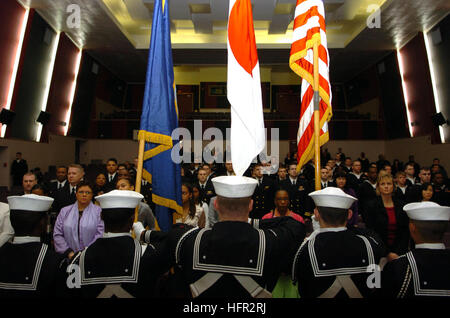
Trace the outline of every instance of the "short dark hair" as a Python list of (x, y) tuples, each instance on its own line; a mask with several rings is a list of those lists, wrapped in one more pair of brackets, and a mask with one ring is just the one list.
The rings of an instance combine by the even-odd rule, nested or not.
[(448, 226), (448, 221), (425, 221), (411, 220), (415, 225), (423, 240), (433, 242), (441, 242), (446, 231)]
[(339, 178), (343, 178), (347, 179), (347, 173), (345, 171), (339, 170), (341, 171), (337, 171), (334, 176), (335, 179)]
[(116, 183), (116, 186), (118, 182), (121, 181), (126, 180), (129, 184), (131, 186), (135, 186), (135, 183), (133, 179), (129, 177), (125, 177), (118, 179)]
[(327, 224), (333, 226), (338, 226), (343, 225), (347, 222), (348, 216), (348, 209), (335, 208), (329, 207), (323, 207), (317, 206), (317, 208), (321, 218)]
[(426, 182), (421, 185), (421, 190), (423, 191), (429, 189), (427, 188), (431, 186), (433, 190), (433, 186), (430, 182)]
[(117, 165), (118, 162), (116, 158), (109, 158), (107, 161), (107, 162), (112, 161), (116, 163)]
[(78, 192), (81, 187), (90, 187), (91, 191), (92, 190), (94, 189), (92, 184), (86, 180), (81, 180), (79, 184), (78, 184), (76, 188), (76, 192)]
[(217, 201), (219, 205), (221, 210), (223, 209), (223, 212), (227, 213), (228, 212), (239, 212), (239, 211), (247, 209), (251, 199), (251, 197), (239, 198), (230, 198), (219, 196), (217, 196)]
[(42, 219), (47, 217), (47, 212), (40, 212), (20, 210), (10, 210), (10, 220), (16, 236), (30, 236), (35, 230), (39, 224), (42, 220)]
[(111, 231), (111, 230), (116, 231), (121, 229), (125, 226), (127, 221), (133, 216), (135, 212), (135, 208), (116, 208), (112, 209), (102, 209), (101, 217), (104, 222), (106, 228)]
[(47, 195), (48, 194), (48, 190), (47, 187), (46, 187), (43, 185), (39, 184), (35, 184), (31, 189), (31, 191), (40, 189), (41, 190), (43, 191), (44, 195)]

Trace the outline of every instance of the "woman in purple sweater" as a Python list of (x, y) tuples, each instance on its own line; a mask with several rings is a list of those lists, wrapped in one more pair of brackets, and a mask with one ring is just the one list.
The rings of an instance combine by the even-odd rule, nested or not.
[(94, 242), (97, 238), (102, 237), (104, 230), (104, 224), (101, 218), (101, 208), (92, 203), (93, 191), (92, 187), (87, 182), (82, 182), (77, 186), (76, 193), (77, 201), (72, 205), (62, 208), (57, 218), (54, 228), (54, 244), (56, 252), (64, 255), (71, 259), (75, 253), (84, 249)]

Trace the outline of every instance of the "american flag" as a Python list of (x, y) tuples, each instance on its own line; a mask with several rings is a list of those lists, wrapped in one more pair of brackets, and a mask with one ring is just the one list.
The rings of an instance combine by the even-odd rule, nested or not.
[(313, 99), (314, 93), (313, 87), (314, 67), (313, 49), (314, 43), (318, 43), (319, 61), (319, 94), (321, 98), (320, 103), (320, 147), (329, 140), (328, 123), (332, 116), (331, 103), (331, 86), (329, 80), (329, 57), (327, 46), (324, 6), (322, 0), (297, 0), (290, 57), (290, 68), (302, 78), (301, 101), (301, 107), (299, 123), (299, 127), (297, 135), (298, 155), (298, 170), (314, 157), (314, 103)]

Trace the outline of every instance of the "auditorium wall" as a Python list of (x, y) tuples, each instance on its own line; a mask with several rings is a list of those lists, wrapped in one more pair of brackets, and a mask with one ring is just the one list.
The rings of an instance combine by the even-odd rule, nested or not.
[(38, 167), (45, 173), (50, 165), (56, 165), (69, 164), (74, 162), (75, 154), (75, 138), (54, 135), (50, 135), (48, 139), (48, 143), (40, 143), (16, 139), (0, 139), (0, 147), (1, 151), (0, 158), (0, 186), (9, 186), (12, 181), (10, 178), (10, 172), (11, 164), (15, 157), (16, 152), (22, 152), (23, 158), (27, 160), (28, 166), (30, 170)]
[(47, 89), (47, 80), (50, 68), (52, 56), (52, 50), (56, 42), (57, 35), (39, 15), (36, 13), (31, 15), (29, 21), (30, 29), (29, 38), (22, 53), (23, 57), (23, 67), (20, 67), (22, 71), (18, 75), (19, 80), (16, 83), (11, 108), (16, 114), (13, 123), (8, 127), (6, 136), (28, 140), (35, 140), (37, 135), (38, 123), (36, 122), (42, 107)]
[[(438, 99), (440, 103), (440, 110), (446, 119), (450, 121), (450, 92), (449, 88), (450, 76), (450, 62), (449, 58), (450, 54), (450, 15), (446, 15), (448, 16), (444, 19), (427, 34), (430, 44), (431, 58), (433, 62), (437, 91), (438, 89)], [(447, 142), (450, 142), (450, 125), (441, 126)]]
[(10, 83), (11, 83), (18, 45), (20, 40), (20, 36), (21, 26), (24, 20), (25, 10), (20, 4), (15, 1), (0, 1), (0, 19), (1, 23), (0, 32), (0, 46), (3, 50), (0, 50), (0, 106), (3, 107), (8, 104), (8, 96), (10, 92)]

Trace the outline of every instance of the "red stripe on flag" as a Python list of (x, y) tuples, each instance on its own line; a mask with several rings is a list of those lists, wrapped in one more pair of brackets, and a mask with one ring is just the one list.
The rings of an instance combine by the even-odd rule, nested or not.
[(252, 75), (252, 72), (258, 61), (255, 37), (254, 35), (253, 20), (250, 0), (237, 0), (234, 5), (230, 13), (228, 29), (228, 36), (230, 47), (236, 60), (246, 72)]

